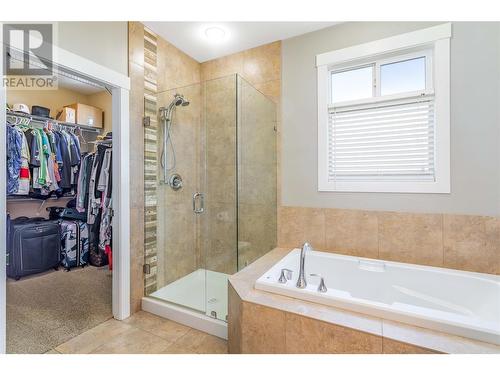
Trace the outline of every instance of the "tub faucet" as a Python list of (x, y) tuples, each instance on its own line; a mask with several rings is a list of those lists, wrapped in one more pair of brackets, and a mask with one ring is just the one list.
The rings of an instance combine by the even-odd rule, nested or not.
[(299, 276), (296, 285), (297, 288), (304, 289), (307, 285), (306, 279), (305, 276), (305, 260), (306, 252), (310, 251), (312, 249), (311, 245), (307, 242), (305, 242), (302, 247), (300, 254), (300, 261)]

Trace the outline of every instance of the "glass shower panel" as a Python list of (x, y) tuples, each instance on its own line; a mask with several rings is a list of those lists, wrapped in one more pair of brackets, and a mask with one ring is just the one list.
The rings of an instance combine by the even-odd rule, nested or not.
[[(205, 273), (204, 261), (199, 244), (198, 216), (193, 210), (193, 195), (197, 192), (205, 190), (200, 186), (203, 182), (202, 173), (204, 169), (201, 163), (201, 153), (203, 148), (200, 142), (202, 128), (200, 114), (202, 104), (200, 84), (188, 86), (158, 93), (158, 107), (167, 107), (174, 102), (171, 118), (167, 127), (170, 131), (165, 132), (163, 119), (159, 113), (158, 118), (157, 153), (157, 178), (156, 191), (157, 205), (156, 238), (157, 252), (156, 287), (151, 296), (205, 313)], [(187, 103), (175, 105), (174, 97), (177, 94), (183, 95)], [(183, 184), (176, 190), (174, 177)], [(164, 156), (166, 152), (167, 175), (164, 172)], [(164, 144), (165, 136), (169, 141), (165, 150)]]
[(206, 290), (207, 300), (206, 309), (207, 315), (226, 321), (227, 309), (227, 277), (237, 271), (237, 131), (236, 74), (204, 82), (203, 88), (204, 104), (203, 116), (205, 136), (204, 147), (206, 184), (204, 221), (201, 226), (203, 233), (201, 241), (204, 249), (206, 270)]
[(277, 167), (276, 144), (276, 107), (275, 103), (238, 75), (238, 207), (238, 270), (243, 268), (276, 247), (277, 241)]

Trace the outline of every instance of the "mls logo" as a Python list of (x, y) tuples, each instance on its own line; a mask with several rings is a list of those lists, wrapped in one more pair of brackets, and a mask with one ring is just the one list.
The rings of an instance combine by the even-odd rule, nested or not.
[(3, 54), (5, 71), (4, 74), (8, 76), (41, 76), (52, 75), (53, 61), (53, 24), (4, 24), (3, 29), (4, 49)]

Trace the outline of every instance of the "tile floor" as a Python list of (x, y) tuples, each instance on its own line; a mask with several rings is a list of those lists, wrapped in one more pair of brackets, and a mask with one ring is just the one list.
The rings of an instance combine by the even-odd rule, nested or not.
[(47, 352), (47, 354), (227, 354), (227, 342), (219, 338), (146, 312), (140, 311), (124, 321), (119, 321), (111, 319), (87, 331)]

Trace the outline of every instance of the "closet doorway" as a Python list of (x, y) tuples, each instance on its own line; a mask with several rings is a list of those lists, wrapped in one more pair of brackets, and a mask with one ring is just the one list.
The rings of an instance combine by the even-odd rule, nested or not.
[[(0, 89), (0, 102), (7, 109), (1, 113), (2, 128), (0, 142), (7, 144), (14, 128), (16, 134), (23, 134), (21, 145), (31, 154), (39, 151), (31, 148), (32, 139), (41, 133), (44, 138), (39, 144), (50, 149), (44, 165), (52, 168), (36, 168), (29, 162), (27, 168), (28, 181), (17, 181), (16, 186), (9, 186), (6, 166), (8, 147), (0, 150), (0, 211), (9, 213), (9, 224), (2, 213), (0, 236), (1, 249), (9, 257), (0, 259), (0, 352), (15, 353), (43, 353), (112, 317), (120, 320), (129, 316), (130, 307), (129, 260), (128, 120), (128, 102), (129, 78), (56, 47), (58, 60), (55, 70), (59, 83), (58, 89), (41, 92)], [(44, 255), (31, 266), (24, 264), (21, 271), (13, 271), (12, 252), (12, 234), (6, 231), (26, 224), (29, 230), (32, 221), (36, 223), (36, 230), (48, 231), (42, 241), (37, 238)], [(57, 223), (59, 230), (62, 263), (53, 260), (54, 236), (50, 231)], [(65, 157), (54, 140), (59, 137), (67, 140), (59, 144), (71, 157), (71, 171), (57, 166), (57, 157), (61, 163)], [(89, 115), (92, 119), (83, 124), (81, 113), (92, 108), (96, 111)], [(90, 187), (81, 174), (86, 167), (89, 177), (95, 184)], [(77, 217), (82, 210), (78, 210), (79, 203), (85, 209), (82, 217)], [(63, 112), (58, 120), (48, 118), (55, 118), (62, 108)], [(92, 205), (96, 211), (94, 217), (89, 212)], [(63, 110), (66, 106), (74, 107), (75, 111)], [(41, 186), (37, 183), (45, 179), (47, 183)], [(101, 225), (112, 221), (112, 226)]]

